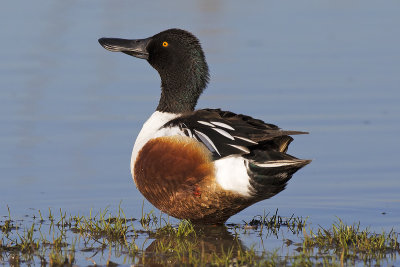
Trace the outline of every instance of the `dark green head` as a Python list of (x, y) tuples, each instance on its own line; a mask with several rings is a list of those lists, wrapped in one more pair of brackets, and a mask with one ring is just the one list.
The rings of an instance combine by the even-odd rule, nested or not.
[(113, 38), (103, 38), (99, 39), (99, 43), (108, 50), (122, 52), (140, 58), (147, 59), (151, 66), (157, 70), (161, 78), (161, 85), (162, 89), (161, 98), (157, 109), (158, 111), (178, 113), (193, 111), (200, 95), (207, 85), (209, 78), (208, 68), (202, 48), (198, 39), (192, 34), (186, 31), (178, 29), (170, 29), (145, 39), (130, 40)]

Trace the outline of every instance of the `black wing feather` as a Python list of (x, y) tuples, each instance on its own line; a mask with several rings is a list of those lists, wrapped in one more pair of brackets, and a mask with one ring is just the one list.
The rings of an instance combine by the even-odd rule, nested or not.
[(189, 114), (185, 114), (167, 123), (164, 127), (179, 127), (187, 136), (195, 138), (206, 146), (211, 152), (214, 159), (222, 158), (231, 155), (237, 154), (241, 155), (246, 154), (252, 154), (252, 151), (259, 150), (267, 150), (281, 152), (286, 152), (287, 147), (293, 139), (288, 135), (301, 134), (305, 134), (305, 132), (293, 131), (284, 131), (275, 125), (266, 123), (261, 120), (255, 119), (249, 116), (234, 113), (227, 111), (222, 111), (219, 109), (202, 109)]

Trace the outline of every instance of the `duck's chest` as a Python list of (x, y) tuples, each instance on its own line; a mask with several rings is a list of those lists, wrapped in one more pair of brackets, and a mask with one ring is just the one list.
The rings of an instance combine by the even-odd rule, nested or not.
[(238, 196), (231, 192), (222, 189), (216, 182), (214, 164), (211, 158), (211, 154), (204, 145), (191, 138), (182, 136), (166, 136), (150, 139), (139, 152), (135, 161), (134, 172), (133, 176), (138, 189), (145, 197), (150, 202), (157, 208), (170, 215), (179, 218), (185, 218), (193, 220), (201, 220), (205, 217), (211, 216), (218, 213), (218, 218), (227, 219), (218, 211), (221, 209), (231, 208), (234, 201)]
[(180, 135), (181, 134), (178, 128), (163, 128), (164, 125), (169, 121), (179, 116), (179, 114), (170, 113), (155, 111), (150, 117), (144, 124), (141, 130), (138, 135), (133, 148), (131, 158), (130, 169), (133, 177), (134, 175), (134, 166), (139, 152), (148, 141), (155, 138), (163, 136)]

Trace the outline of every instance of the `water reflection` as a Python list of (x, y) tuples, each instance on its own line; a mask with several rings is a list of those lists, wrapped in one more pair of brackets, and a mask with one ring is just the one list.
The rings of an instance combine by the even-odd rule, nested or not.
[(240, 257), (240, 253), (247, 249), (237, 235), (233, 235), (226, 226), (222, 225), (216, 226), (194, 226), (195, 234), (189, 238), (185, 237), (181, 238), (174, 236), (163, 235), (153, 236), (153, 238), (157, 238), (145, 249), (146, 254), (146, 258), (140, 260), (139, 264), (164, 264), (168, 261), (168, 264), (194, 264), (196, 260), (200, 260), (202, 262), (211, 262), (217, 259), (224, 259), (227, 255), (231, 255), (230, 260), (235, 257)]

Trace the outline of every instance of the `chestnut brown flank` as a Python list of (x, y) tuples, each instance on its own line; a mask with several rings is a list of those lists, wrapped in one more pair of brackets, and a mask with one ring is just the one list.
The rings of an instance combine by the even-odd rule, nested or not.
[(202, 144), (191, 138), (173, 136), (175, 137), (161, 137), (153, 139), (146, 143), (139, 153), (135, 163), (134, 174), (135, 182), (140, 192), (156, 207), (166, 213), (174, 217), (190, 219), (195, 222), (206, 222), (223, 223), (231, 216), (244, 208), (250, 204), (248, 200), (230, 191), (223, 190), (215, 181), (215, 172), (210, 153)]

